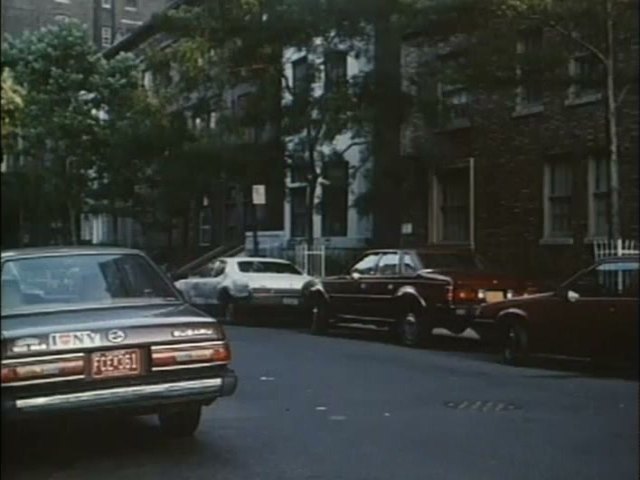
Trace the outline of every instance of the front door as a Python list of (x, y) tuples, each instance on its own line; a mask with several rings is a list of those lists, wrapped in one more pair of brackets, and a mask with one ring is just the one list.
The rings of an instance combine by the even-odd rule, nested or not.
[(398, 312), (394, 312), (393, 300), (400, 278), (399, 268), (400, 266), (400, 252), (383, 252), (374, 275), (362, 278), (361, 289), (362, 294), (358, 303), (357, 311), (359, 316), (370, 319), (381, 320), (395, 320)]
[(337, 316), (350, 318), (359, 315), (360, 306), (362, 302), (362, 297), (367, 293), (364, 286), (367, 279), (375, 274), (376, 268), (381, 255), (380, 253), (371, 253), (365, 255), (352, 266), (347, 274), (329, 279), (325, 283), (325, 288), (330, 298), (333, 312)]

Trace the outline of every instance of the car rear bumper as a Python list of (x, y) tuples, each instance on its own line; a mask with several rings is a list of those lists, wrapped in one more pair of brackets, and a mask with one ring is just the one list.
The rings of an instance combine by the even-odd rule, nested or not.
[(45, 414), (81, 413), (90, 411), (113, 410), (120, 412), (133, 411), (153, 411), (167, 404), (180, 403), (194, 403), (209, 404), (219, 397), (232, 395), (237, 387), (237, 376), (233, 370), (227, 369), (223, 376), (178, 381), (107, 388), (53, 395), (7, 398), (2, 398), (2, 417), (9, 418)]

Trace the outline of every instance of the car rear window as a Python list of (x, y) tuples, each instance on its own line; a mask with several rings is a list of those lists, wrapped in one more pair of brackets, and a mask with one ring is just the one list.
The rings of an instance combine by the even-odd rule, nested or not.
[(241, 272), (246, 273), (282, 274), (288, 274), (301, 275), (301, 272), (292, 264), (280, 262), (260, 261), (240, 261), (238, 264), (238, 268)]
[(74, 255), (70, 254), (17, 259), (5, 261), (2, 266), (2, 315), (27, 311), (52, 310), (86, 305), (140, 302), (145, 303), (156, 301), (179, 300), (175, 292), (159, 273), (143, 256), (135, 254), (88, 254)]

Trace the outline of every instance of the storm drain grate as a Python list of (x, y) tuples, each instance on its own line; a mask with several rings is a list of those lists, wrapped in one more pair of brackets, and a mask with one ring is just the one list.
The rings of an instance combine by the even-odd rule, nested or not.
[(466, 400), (464, 401), (451, 401), (445, 402), (445, 406), (452, 409), (461, 410), (469, 410), (483, 412), (505, 412), (519, 410), (521, 409), (521, 407), (509, 402), (499, 401), (472, 401)]

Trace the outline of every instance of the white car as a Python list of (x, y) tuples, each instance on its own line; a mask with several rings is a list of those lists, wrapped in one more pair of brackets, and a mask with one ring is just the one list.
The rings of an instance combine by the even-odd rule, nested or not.
[(193, 277), (176, 281), (175, 285), (186, 297), (189, 302), (205, 310), (214, 310), (220, 311), (226, 324), (237, 322), (239, 306), (245, 311), (250, 307), (279, 312), (296, 311), (303, 313), (306, 307), (303, 296), (303, 288), (315, 281), (311, 276), (306, 275), (290, 262), (281, 259), (252, 257), (229, 257), (218, 259), (212, 264), (198, 277)]

